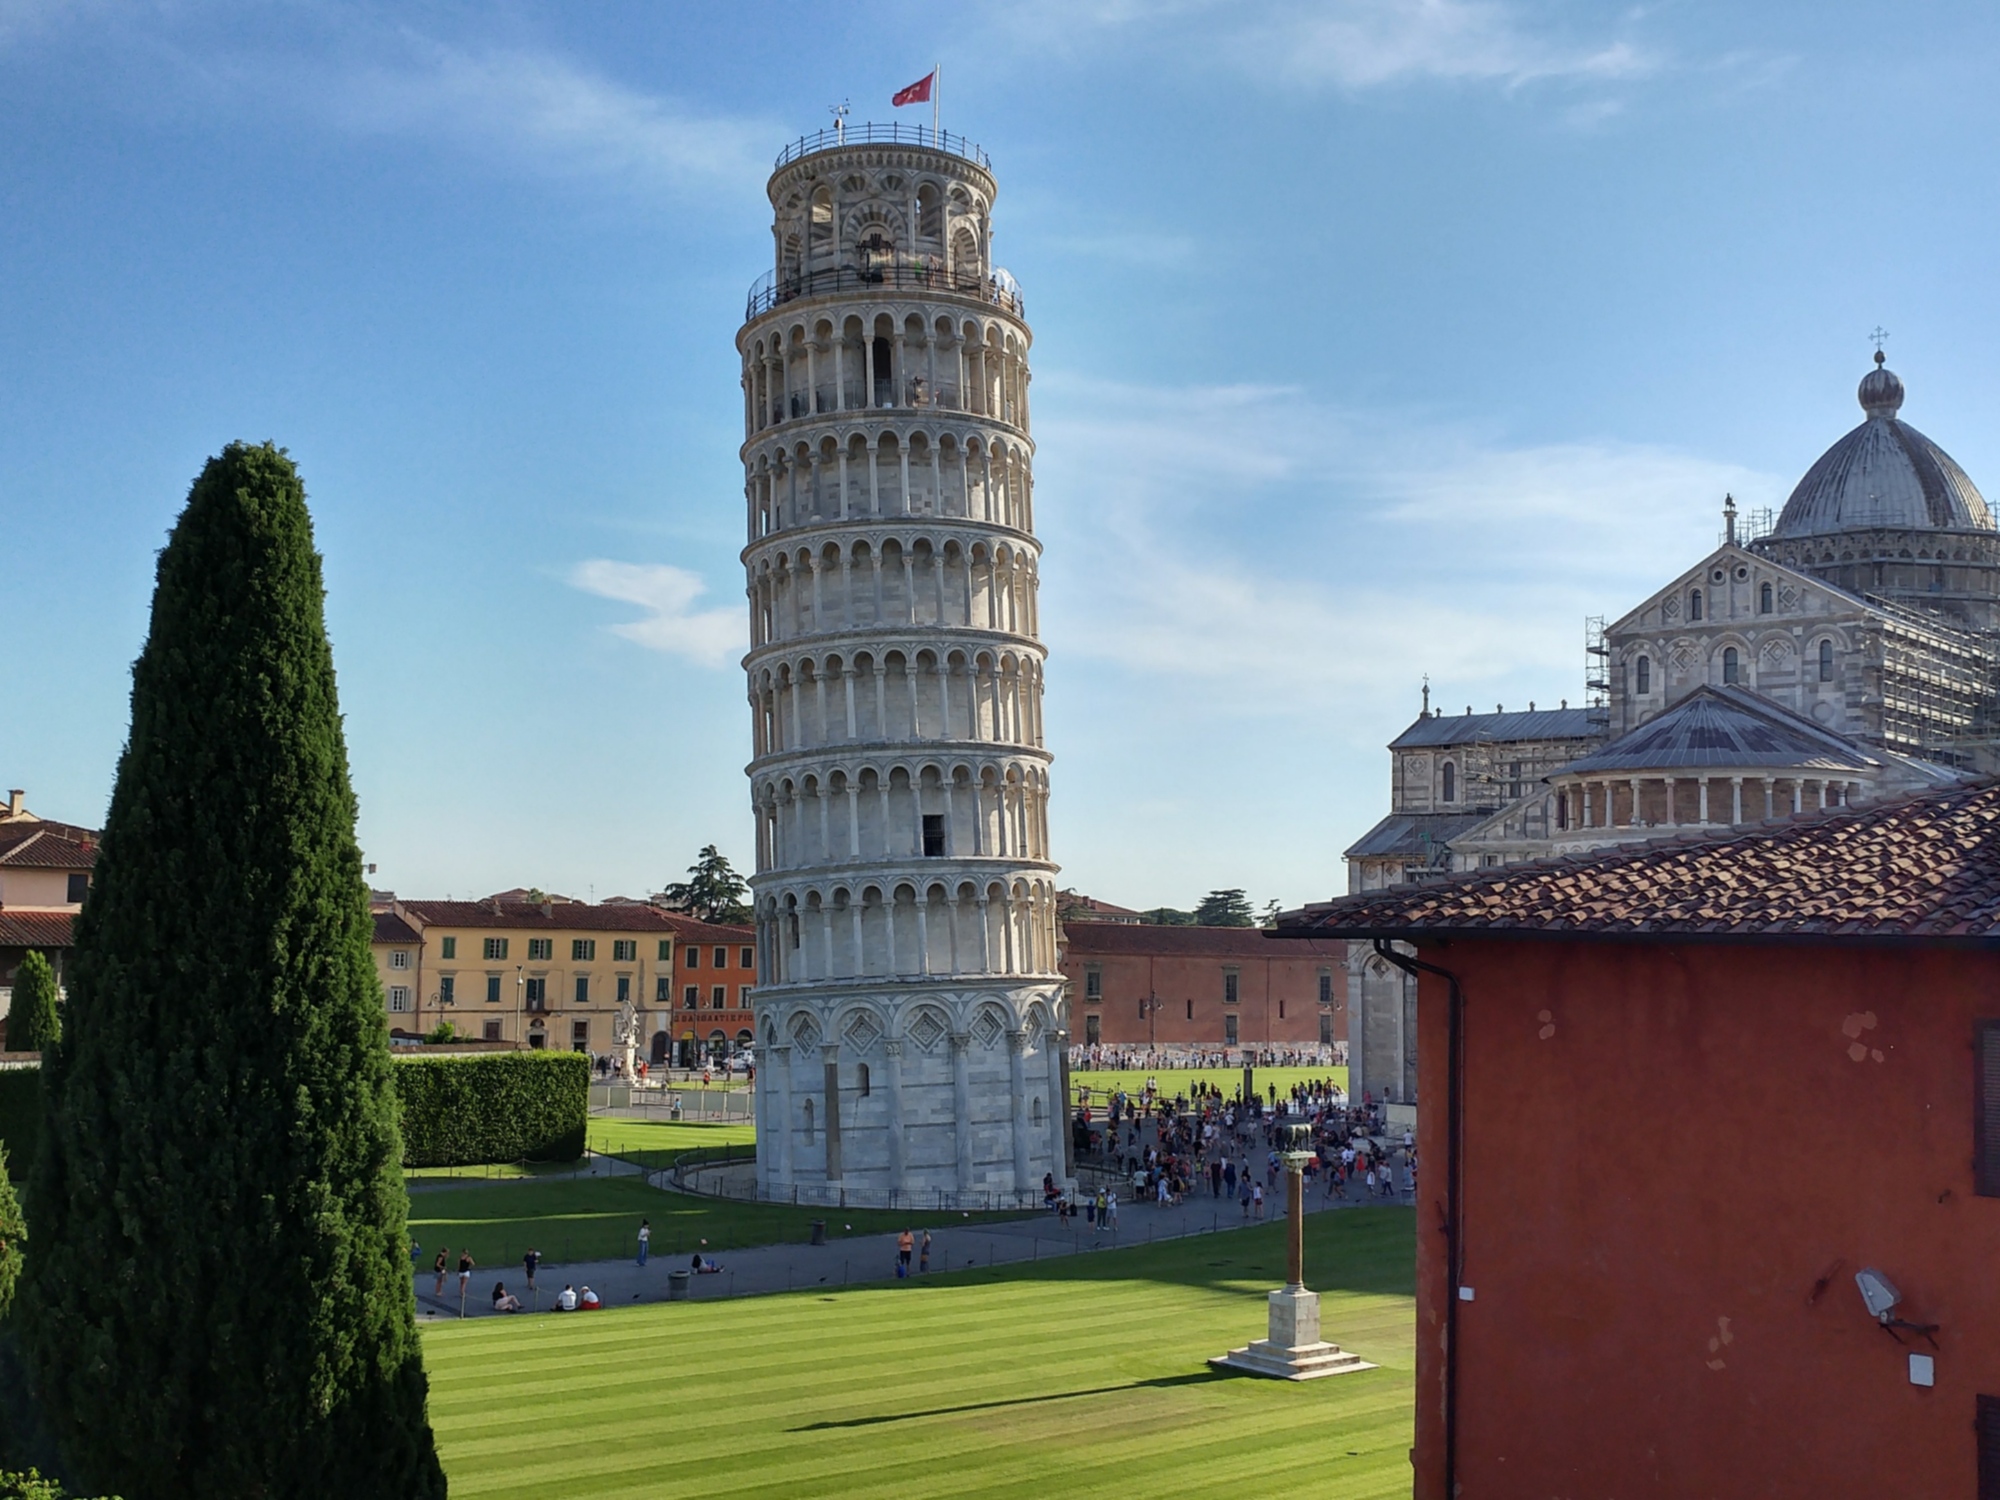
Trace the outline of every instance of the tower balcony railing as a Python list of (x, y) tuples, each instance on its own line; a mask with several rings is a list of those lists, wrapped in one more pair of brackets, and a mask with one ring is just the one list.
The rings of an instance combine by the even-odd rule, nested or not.
[(846, 266), (788, 273), (767, 272), (751, 285), (746, 304), (745, 322), (794, 300), (848, 292), (862, 294), (886, 290), (930, 291), (977, 299), (1025, 319), (1025, 304), (1017, 284), (1005, 272), (987, 275), (950, 268), (937, 257), (916, 257), (860, 266)]
[(774, 164), (775, 171), (807, 155), (857, 145), (890, 144), (911, 145), (940, 151), (971, 161), (989, 173), (992, 169), (990, 160), (981, 147), (962, 136), (914, 124), (878, 124), (870, 123), (821, 130), (801, 137), (780, 152)]

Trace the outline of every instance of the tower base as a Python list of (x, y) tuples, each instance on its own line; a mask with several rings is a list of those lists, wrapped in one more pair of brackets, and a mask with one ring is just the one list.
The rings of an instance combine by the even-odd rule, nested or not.
[(1269, 1337), (1209, 1359), (1210, 1366), (1266, 1377), (1299, 1381), (1377, 1368), (1335, 1344), (1323, 1342), (1319, 1336), (1319, 1295), (1300, 1287), (1289, 1287), (1269, 1294)]

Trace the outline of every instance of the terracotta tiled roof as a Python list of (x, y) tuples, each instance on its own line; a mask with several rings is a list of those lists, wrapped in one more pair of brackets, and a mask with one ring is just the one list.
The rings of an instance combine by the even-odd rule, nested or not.
[(65, 912), (22, 912), (0, 911), (0, 947), (27, 947), (45, 949), (66, 949), (72, 945), (72, 914)]
[[(1291, 945), (1272, 947), (1263, 928), (1183, 926), (1066, 921), (1063, 927), (1067, 954), (1074, 959), (1096, 955), (1137, 956), (1291, 958), (1307, 956), (1303, 951), (1291, 951)], [(1335, 942), (1322, 945), (1332, 953), (1342, 947)]]
[(377, 944), (414, 944), (420, 941), (419, 933), (401, 917), (389, 912), (378, 912), (373, 914), (374, 933), (372, 941)]
[(0, 866), (86, 871), (93, 867), (97, 854), (97, 843), (90, 831), (45, 823), (0, 827)]
[(1547, 935), (1826, 936), (1847, 938), (2000, 939), (2000, 783), (1987, 782), (1926, 792), (1869, 807), (1810, 814), (1761, 827), (1597, 851), (1358, 895), (1284, 915), (1280, 926), (1287, 936), (1355, 937), (1511, 933)]
[(673, 930), (685, 942), (747, 945), (755, 942), (755, 926), (745, 925), (708, 923), (695, 918), (676, 913), (663, 913), (654, 908), (655, 915)]
[(552, 931), (639, 931), (663, 934), (672, 930), (672, 923), (680, 920), (648, 906), (605, 906), (559, 902), (548, 905), (504, 901), (404, 901), (401, 908), (426, 926), (462, 928), (517, 929), (537, 928)]

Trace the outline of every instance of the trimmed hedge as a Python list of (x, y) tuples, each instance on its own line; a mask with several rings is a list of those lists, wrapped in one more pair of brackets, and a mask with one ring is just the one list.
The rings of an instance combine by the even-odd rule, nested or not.
[(0, 1142), (6, 1146), (8, 1176), (18, 1180), (29, 1176), (39, 1146), (43, 1110), (39, 1067), (11, 1067), (0, 1070)]
[(531, 1160), (574, 1160), (585, 1151), (591, 1060), (581, 1052), (521, 1052), (418, 1058), (399, 1057), (394, 1072), (400, 1101), (404, 1165), (410, 1167), (456, 1166)]

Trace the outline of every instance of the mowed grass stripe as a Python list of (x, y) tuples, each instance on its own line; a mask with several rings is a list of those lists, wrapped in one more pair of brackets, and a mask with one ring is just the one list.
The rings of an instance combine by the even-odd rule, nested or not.
[(928, 1497), (1064, 1493), (1206, 1493), (1223, 1483), (1256, 1489), (1338, 1480), (1341, 1495), (1408, 1493), (1413, 1327), (1409, 1294), (1412, 1228), (1407, 1209), (1368, 1209), (1314, 1221), (1308, 1279), (1349, 1286), (1324, 1297), (1328, 1331), (1385, 1369), (1302, 1386), (1205, 1376), (1205, 1358), (1260, 1332), (1267, 1267), (1283, 1264), (1280, 1226), (992, 1271), (959, 1272), (917, 1283), (712, 1303), (659, 1305), (578, 1317), (480, 1321), (426, 1329), (434, 1418), (456, 1496), (799, 1496), (870, 1496), (916, 1488)]

